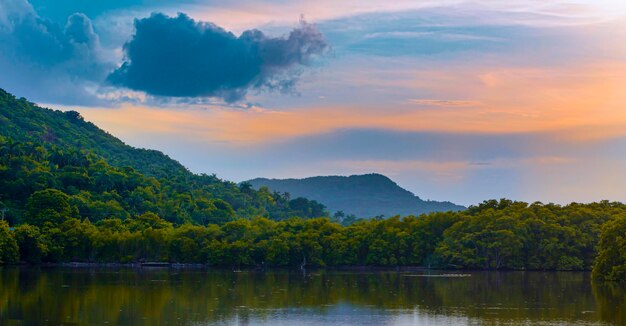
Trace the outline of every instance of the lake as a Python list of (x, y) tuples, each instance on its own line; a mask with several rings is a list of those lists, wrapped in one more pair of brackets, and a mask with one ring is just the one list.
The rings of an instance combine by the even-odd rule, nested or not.
[(589, 273), (571, 272), (467, 272), (455, 275), (442, 275), (450, 272), (372, 272), (314, 270), (305, 272), (280, 270), (235, 272), (228, 270), (153, 268), (60, 268), (0, 267), (0, 325), (254, 325), (547, 325), (626, 325), (626, 287), (615, 284), (592, 284)]

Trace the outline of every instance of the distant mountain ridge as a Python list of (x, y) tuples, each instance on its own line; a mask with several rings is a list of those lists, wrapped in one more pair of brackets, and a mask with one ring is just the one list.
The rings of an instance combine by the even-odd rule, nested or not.
[(332, 212), (342, 211), (347, 214), (353, 214), (358, 217), (367, 218), (382, 215), (387, 217), (397, 215), (416, 215), (438, 211), (456, 211), (465, 209), (465, 207), (448, 202), (423, 200), (409, 191), (401, 187), (384, 175), (373, 173), (372, 174), (343, 176), (319, 176), (300, 179), (276, 179), (258, 178), (247, 181), (256, 189), (266, 185), (271, 191), (288, 192), (294, 197), (303, 197), (318, 201), (323, 204)]

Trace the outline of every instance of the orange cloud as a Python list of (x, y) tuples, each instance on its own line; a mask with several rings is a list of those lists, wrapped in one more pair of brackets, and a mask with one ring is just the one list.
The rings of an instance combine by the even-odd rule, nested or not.
[(466, 94), (474, 94), (461, 101), (441, 99), (433, 100), (410, 100), (405, 103), (388, 108), (332, 105), (308, 108), (295, 108), (289, 111), (276, 111), (260, 109), (248, 110), (235, 110), (228, 108), (197, 109), (164, 109), (128, 106), (117, 109), (81, 109), (85, 117), (115, 134), (144, 133), (171, 133), (186, 134), (201, 140), (227, 142), (240, 145), (246, 145), (280, 141), (290, 138), (325, 133), (340, 129), (368, 128), (410, 131), (484, 133), (553, 133), (564, 139), (577, 141), (601, 139), (625, 135), (626, 131), (626, 64), (608, 63), (575, 69), (506, 68), (478, 71), (421, 71), (417, 76), (429, 76), (433, 82), (430, 87), (436, 89), (440, 80), (450, 81), (452, 74), (458, 78), (447, 86), (452, 94), (460, 88)]

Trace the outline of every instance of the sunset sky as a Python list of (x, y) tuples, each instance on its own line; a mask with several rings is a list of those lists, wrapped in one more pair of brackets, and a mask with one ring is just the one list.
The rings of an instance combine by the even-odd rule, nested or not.
[(258, 177), (277, 178), (382, 173), (424, 199), (445, 200), (467, 205), (493, 198), (565, 203), (606, 199), (626, 201), (626, 4), (623, 0), (587, 1), (490, 1), (254, 0), (214, 1), (133, 0), (107, 1), (61, 0), (0, 0), (0, 87), (47, 107), (78, 110), (85, 118), (131, 145), (161, 150), (197, 173), (211, 173), (236, 182)]

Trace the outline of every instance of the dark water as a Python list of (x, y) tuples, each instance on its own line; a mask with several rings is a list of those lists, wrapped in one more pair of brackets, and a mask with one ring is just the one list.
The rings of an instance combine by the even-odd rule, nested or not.
[(626, 325), (626, 287), (613, 284), (592, 284), (587, 273), (508, 272), (504, 273), (472, 272), (466, 277), (426, 277), (417, 273), (312, 271), (308, 273), (282, 271), (262, 272), (246, 272), (162, 269), (116, 269), (8, 268), (0, 268), (0, 325), (206, 325), (221, 324), (254, 325), (259, 324), (282, 325), (570, 325)]

